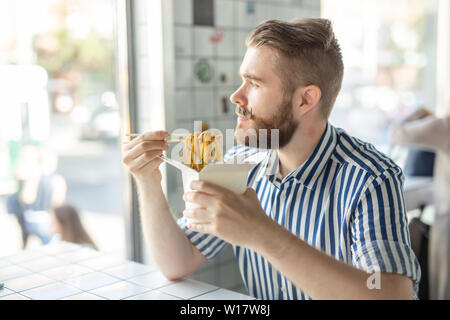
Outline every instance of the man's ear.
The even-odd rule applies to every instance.
[[[318,86],[314,85],[308,85],[310,86],[301,87],[297,89],[294,93],[293,102],[294,102],[294,106],[301,115],[303,115],[318,107],[321,97],[321,90]]]

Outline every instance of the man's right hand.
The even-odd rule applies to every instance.
[[[122,161],[123,163],[138,182],[151,182],[160,184],[162,176],[159,170],[159,166],[163,161],[159,156],[163,154],[163,151],[170,148],[165,140],[168,136],[168,131],[155,131],[144,133],[123,146],[123,156]]]
[[[161,186],[161,173],[158,166],[163,162],[158,156],[168,149],[168,145],[165,139],[169,136],[167,131],[157,131],[144,133],[128,143],[123,145],[123,156],[122,161],[134,177],[139,193],[140,215],[142,228],[145,240],[152,259],[167,279],[174,280],[182,278],[198,270],[207,260],[187,237],[175,221]]]

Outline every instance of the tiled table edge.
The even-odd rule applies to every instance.
[[[222,289],[226,289],[208,283],[186,278],[171,282],[169,282],[156,288],[153,288],[135,295],[116,300],[128,299],[137,296],[153,291],[162,293],[178,299],[188,300],[201,298],[201,296],[207,295],[213,292]],[[207,285],[214,287],[214,288],[200,294],[185,298],[163,291],[164,287],[172,285],[178,282],[184,282],[185,280]],[[52,248],[42,249],[42,247],[31,249],[34,251],[23,251],[32,256],[36,254],[41,256],[39,258],[50,257],[58,258],[59,254],[67,254],[81,250],[86,248],[84,247],[70,244],[67,247],[70,251],[63,251],[64,245],[59,245]],[[137,276],[137,275],[124,279],[114,275],[101,271],[110,268],[113,266],[110,266],[99,270],[90,268],[93,272],[100,272],[132,285],[140,285],[129,280]],[[83,264],[79,264],[78,262],[109,256],[112,253],[98,252],[98,255],[77,261],[66,263],[63,265],[74,265],[83,266]],[[7,257],[16,257],[24,252],[20,252],[15,254],[0,257],[0,259],[5,259],[9,264],[0,268],[12,266],[20,266],[28,260],[24,260],[17,263],[10,261]],[[17,277],[18,278],[33,274],[45,275],[43,272],[56,268],[61,267],[61,265],[57,265],[44,270],[32,271],[26,275],[24,274]],[[78,288],[80,291],[73,295],[67,296],[59,299],[64,299],[84,293],[91,294],[103,299],[104,297],[97,295],[90,290],[85,290]],[[1,298],[16,295],[26,298],[28,298],[20,293],[28,290],[17,291],[11,290],[11,292],[1,297]],[[59,283],[67,286],[66,278],[54,281],[53,284]],[[114,257],[120,260],[124,263],[130,262],[137,263],[130,260]],[[142,275],[160,271],[156,269],[150,270]],[[147,267],[151,268],[151,264],[141,264]],[[49,283],[41,285],[44,286],[49,285]],[[35,289],[42,286],[39,286],[32,288]],[[250,296],[252,299],[256,299]]]

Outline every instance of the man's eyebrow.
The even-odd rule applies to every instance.
[[[264,81],[263,79],[252,74],[248,73],[240,74],[242,73],[238,72],[239,76],[243,76],[241,77],[252,80],[263,83]]]

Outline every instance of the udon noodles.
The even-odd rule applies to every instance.
[[[185,146],[183,152],[180,154],[182,163],[199,172],[208,164],[222,161],[222,135],[218,133],[206,131],[201,132],[203,133],[194,132],[196,133],[186,135],[184,142]]]

